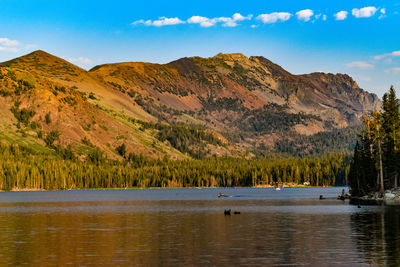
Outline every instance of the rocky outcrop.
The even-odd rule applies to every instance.
[[[393,188],[395,189],[386,190],[383,195],[379,192],[372,193],[368,195],[359,198],[360,200],[369,201],[374,201],[392,203],[396,203],[400,205],[400,188]]]

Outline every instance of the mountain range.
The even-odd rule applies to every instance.
[[[294,75],[264,57],[247,57],[241,54],[219,54],[210,58],[192,57],[179,59],[167,64],[156,64],[140,62],[130,62],[99,65],[87,71],[67,61],[40,50],[0,64],[0,142],[22,144],[38,151],[47,151],[58,147],[67,148],[84,159],[95,149],[109,157],[118,159],[129,154],[158,158],[166,156],[174,159],[199,158],[213,156],[243,156],[250,157],[258,153],[278,153],[282,152],[299,155],[332,152],[351,149],[354,144],[356,130],[364,113],[381,108],[381,101],[376,95],[364,91],[349,75],[317,73]]]

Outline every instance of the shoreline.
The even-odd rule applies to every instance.
[[[359,197],[351,197],[351,200],[355,202],[362,202],[365,204],[369,204],[374,205],[379,204],[400,205],[400,188],[395,188],[391,189],[387,189],[383,195],[379,192],[371,193],[371,194]]]
[[[227,189],[243,188],[254,189],[263,189],[276,188],[275,186],[269,185],[255,185],[257,186],[245,187],[239,187],[241,186],[235,187],[139,187],[117,188],[90,188],[60,189],[49,190],[45,189],[30,189],[26,188],[20,189],[0,190],[0,194],[2,192],[44,192],[67,191],[82,191],[99,190],[103,191],[108,190],[144,190],[149,189],[153,190],[158,189],[200,189],[198,190],[205,189],[222,189],[220,190]],[[284,184],[278,187],[281,189],[286,188],[325,188],[332,187],[330,188],[339,187],[347,187],[345,186],[312,186],[304,185],[288,184]]]

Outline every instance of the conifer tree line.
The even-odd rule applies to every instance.
[[[400,121],[399,100],[396,96],[395,88],[392,86],[387,94],[386,92],[383,97],[382,111],[373,111],[363,117],[363,123],[362,130],[359,136],[359,140],[356,144],[350,169],[349,180],[352,195],[357,196],[361,196],[376,192],[383,194],[385,190],[398,187],[399,185],[400,159]]]
[[[253,159],[235,158],[219,158],[215,157],[199,160],[172,161],[167,159],[151,160],[141,156],[132,155],[123,162],[109,160],[100,156],[91,161],[85,161],[56,154],[39,154],[21,146],[0,145],[0,189],[5,190],[30,189],[60,190],[69,189],[115,188],[178,187],[220,187],[253,186],[262,184],[291,183],[299,184],[307,182],[315,186],[344,185],[347,181],[350,157],[345,155],[329,155],[318,158],[276,158],[272,159],[262,158]]]

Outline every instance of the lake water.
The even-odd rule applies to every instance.
[[[136,266],[400,266],[400,208],[395,206],[364,206],[359,208],[346,202],[333,199],[318,200],[319,195],[334,197],[341,193],[342,188],[283,188],[280,192],[273,189],[179,189],[70,191],[47,192],[0,192],[0,265],[18,266],[22,265],[33,266],[117,266],[121,265]],[[224,216],[224,209],[242,212],[238,215]],[[219,191],[230,197],[216,198]]]

